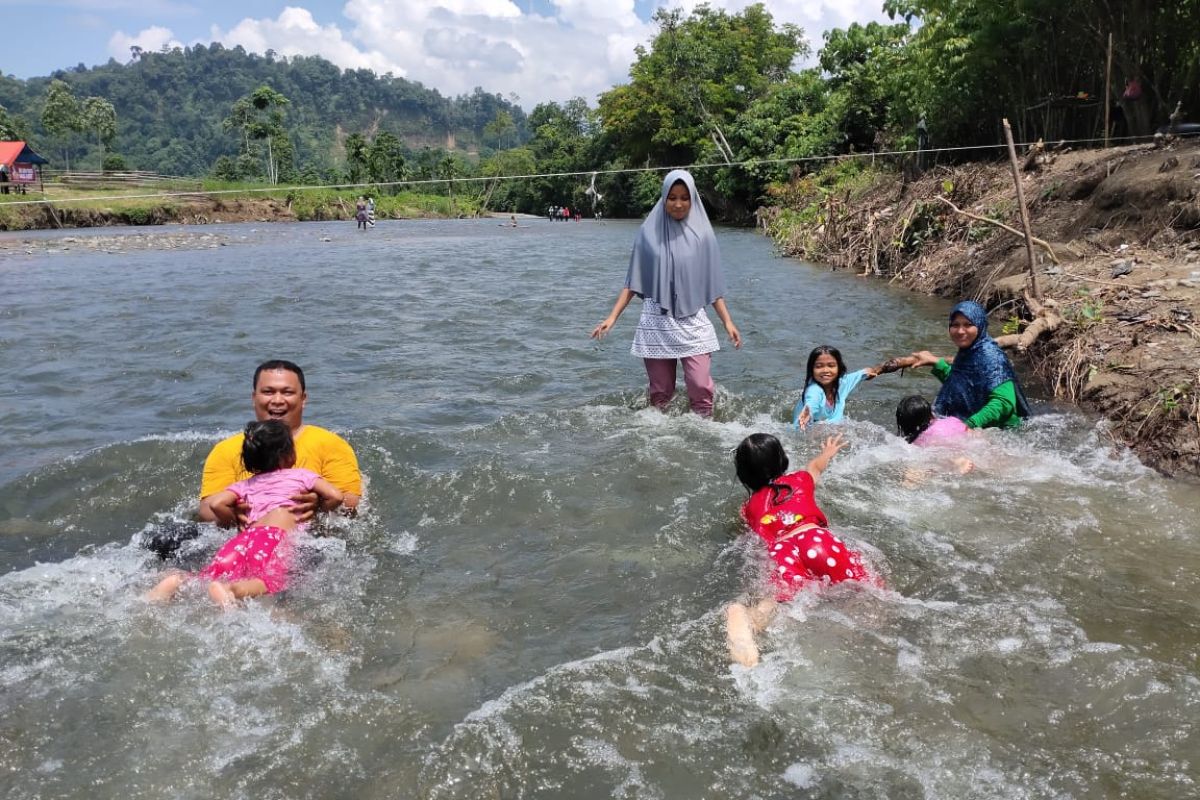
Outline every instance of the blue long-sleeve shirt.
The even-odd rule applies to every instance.
[[[868,379],[867,370],[863,369],[842,376],[839,385],[837,395],[832,405],[827,403],[824,388],[815,382],[809,385],[794,410],[793,427],[797,427],[802,410],[808,406],[810,414],[810,422],[828,422],[835,423],[843,420],[845,404],[848,397],[863,381]]]

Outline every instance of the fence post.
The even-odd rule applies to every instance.
[[[1031,291],[1033,298],[1040,303],[1042,299],[1036,275],[1036,262],[1033,246],[1033,240],[1029,218],[1021,180],[1020,169],[1017,159],[1009,120],[1005,117],[1002,121],[1013,175],[1026,244]]]

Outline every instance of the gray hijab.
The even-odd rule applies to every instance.
[[[633,248],[625,286],[641,297],[653,300],[675,319],[691,316],[724,295],[726,290],[715,234],[696,189],[693,177],[686,170],[672,170],[664,179],[660,198],[641,226]],[[672,186],[681,180],[686,186],[691,200],[689,215],[682,221],[676,221],[665,211],[665,200]]]

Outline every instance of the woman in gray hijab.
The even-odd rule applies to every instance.
[[[642,225],[634,245],[626,281],[609,315],[591,333],[591,338],[602,339],[635,296],[643,299],[642,313],[636,329],[631,354],[643,358],[649,380],[650,403],[664,410],[675,393],[677,359],[683,362],[685,383],[692,411],[702,416],[712,416],[714,385],[711,375],[711,353],[719,349],[716,332],[704,309],[711,303],[735,348],[741,348],[741,336],[724,302],[725,287],[716,239],[691,175],[685,170],[673,170],[665,177],[660,198]]]

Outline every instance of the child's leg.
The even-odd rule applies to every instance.
[[[145,595],[146,599],[152,602],[166,602],[170,600],[186,579],[186,573],[176,571],[168,574],[151,590]]]
[[[760,632],[765,629],[778,611],[778,602],[770,598],[765,598],[749,609],[750,619],[755,632]]]
[[[767,626],[777,611],[779,605],[775,600],[766,598],[749,608],[741,603],[732,603],[727,610],[727,638],[731,660],[748,667],[754,667],[759,661],[759,650],[755,640],[755,633],[760,632]]]
[[[731,660],[746,667],[753,667],[759,662],[759,651],[754,636],[754,626],[749,609],[742,604],[734,602],[726,610],[727,634],[727,641]]]
[[[665,409],[675,394],[676,374],[676,359],[669,359],[645,358],[644,362],[649,381],[649,397],[651,405],[661,410]]]
[[[260,596],[267,593],[267,585],[260,579],[255,578],[232,581],[233,582],[214,581],[210,584],[208,592],[211,599],[224,608],[229,608],[238,600],[250,597]]]
[[[711,375],[711,353],[688,357],[682,359],[684,370],[684,379],[692,411],[700,416],[711,417],[713,412],[713,399],[715,391],[715,385]]]

